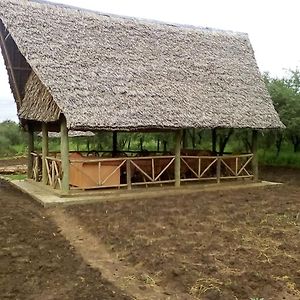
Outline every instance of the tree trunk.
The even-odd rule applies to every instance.
[[[140,151],[143,151],[143,147],[144,139],[142,138],[140,138]]]
[[[163,152],[166,153],[167,151],[167,141],[163,141]]]
[[[131,138],[129,138],[128,141],[128,145],[127,150],[130,151],[131,143]]]
[[[213,155],[216,155],[217,153],[216,147],[217,143],[217,132],[215,128],[213,129],[212,130],[212,149]]]
[[[233,129],[230,129],[228,133],[225,137],[220,137],[219,144],[219,155],[223,155],[227,144],[230,138],[234,131]]]

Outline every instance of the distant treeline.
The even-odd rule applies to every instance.
[[[272,78],[269,74],[264,74],[264,79],[269,92],[273,101],[274,105],[286,127],[286,130],[270,130],[261,132],[259,138],[260,156],[260,160],[268,164],[274,164],[300,166],[300,70],[289,71],[288,77],[280,78]],[[194,129],[184,130],[183,147],[193,149],[208,149],[212,150],[212,136],[216,134],[216,146],[214,150],[221,154],[229,152],[236,153],[251,152],[251,130],[244,129],[240,130],[218,129],[213,134],[212,130]],[[154,133],[118,133],[117,146],[119,151],[157,151],[162,153],[172,151],[174,144],[174,134],[167,132],[158,132]],[[0,122],[0,156],[23,155],[26,151],[26,135],[15,122],[10,121]],[[103,151],[112,150],[113,139],[112,133],[106,132],[99,132],[93,137],[75,137],[70,139],[70,149],[84,151]],[[59,139],[50,139],[50,145],[49,147],[51,151],[59,151]],[[36,135],[35,140],[35,146],[37,150],[41,150],[41,138]]]

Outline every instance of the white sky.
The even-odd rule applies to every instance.
[[[52,2],[57,2],[90,9],[102,12],[159,20],[167,22],[195,25],[244,32],[248,33],[254,50],[259,67],[262,72],[268,71],[274,76],[283,76],[286,69],[294,69],[300,66],[300,41],[299,37],[300,21],[299,15],[300,9],[300,0],[184,0],[103,0],[99,1],[93,0],[52,0]],[[15,104],[9,88],[7,75],[1,55],[0,62],[0,121],[8,119],[17,120]]]

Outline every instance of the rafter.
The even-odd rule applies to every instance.
[[[2,47],[4,59],[6,63],[8,68],[7,68],[10,74],[14,88],[16,98],[18,105],[21,105],[21,98],[17,83],[13,67],[6,45],[5,39],[3,35],[3,31],[1,29],[3,28],[3,24],[0,24],[2,28],[0,28],[0,42]]]

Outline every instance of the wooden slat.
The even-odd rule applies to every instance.
[[[161,176],[170,166],[173,162],[174,162],[175,158],[174,156],[171,160],[163,170],[158,174],[154,180],[155,181],[157,181]]]
[[[148,174],[135,163],[134,162],[132,159],[130,160],[131,164],[132,164],[144,175],[150,180],[151,183],[153,180]]]
[[[245,169],[248,164],[252,161],[253,157],[251,156],[246,162],[242,167],[241,165],[241,168],[238,173],[239,176],[244,169],[248,174],[249,174],[247,170]]]
[[[189,167],[191,166],[186,162],[184,158],[181,158],[181,161],[185,162],[184,163],[193,174],[198,178],[199,178],[198,174],[191,168],[193,167]]]
[[[102,181],[102,185],[105,184],[106,181],[110,178],[111,178],[112,174],[113,175],[125,164],[126,160],[124,160],[118,167],[114,169],[114,171],[110,174]]]
[[[216,163],[217,159],[216,157],[204,170],[200,175],[200,178],[202,178],[205,173]]]

